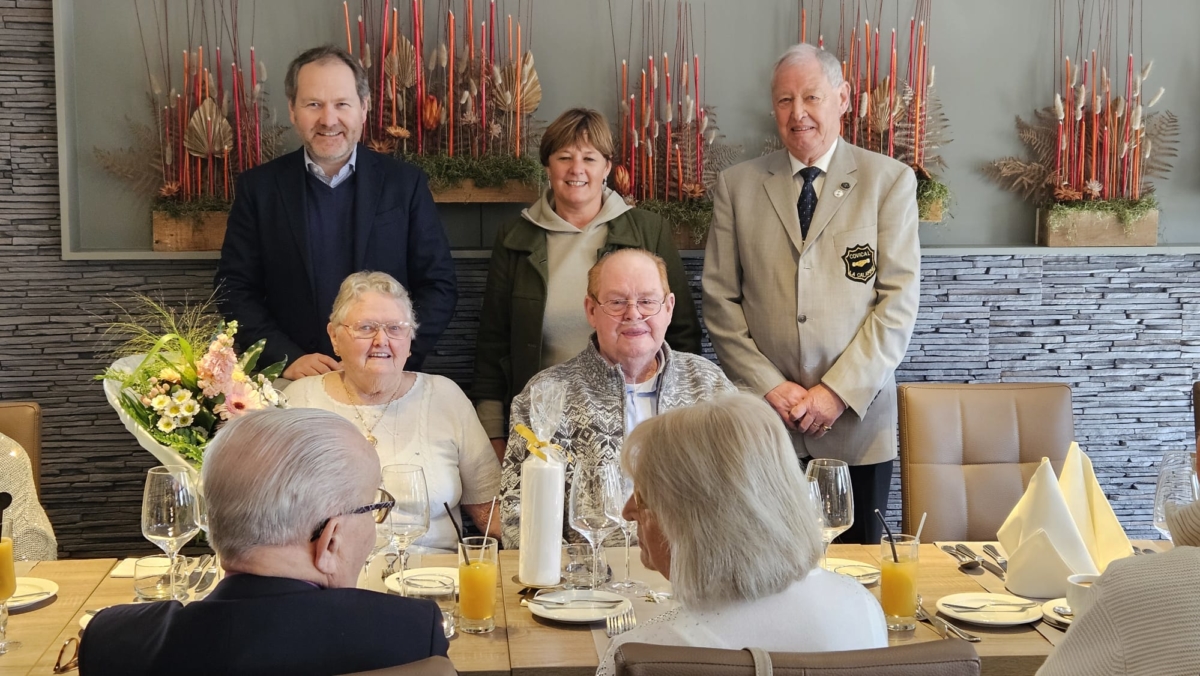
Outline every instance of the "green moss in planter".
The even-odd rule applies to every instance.
[[[949,204],[952,196],[948,186],[934,179],[923,179],[918,181],[916,196],[920,221],[930,221],[933,215],[931,211],[940,203],[941,207],[941,218],[936,219],[936,223],[942,221],[948,212]]]
[[[187,216],[195,216],[205,212],[218,212],[229,213],[231,206],[231,202],[212,196],[205,196],[197,200],[185,201],[160,197],[153,200],[151,210],[164,212],[177,219]]]
[[[1149,194],[1137,200],[1125,199],[1095,200],[1084,200],[1054,203],[1045,207],[1047,211],[1047,223],[1053,232],[1067,226],[1063,222],[1064,218],[1074,213],[1093,212],[1116,215],[1127,231],[1133,223],[1159,207],[1153,194]]]
[[[694,244],[702,241],[710,226],[713,212],[713,204],[711,200],[705,199],[681,201],[644,200],[636,204],[638,208],[658,214],[671,225],[675,231],[685,230]]]
[[[404,160],[424,170],[428,174],[431,191],[439,191],[459,186],[463,181],[471,179],[478,188],[500,187],[510,180],[516,180],[534,188],[540,188],[544,180],[544,169],[537,159],[530,157],[516,157],[511,155],[493,154],[479,156],[461,155],[424,155],[410,154],[402,156]]]

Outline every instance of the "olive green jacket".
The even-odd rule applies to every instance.
[[[547,232],[524,218],[517,218],[501,227],[496,235],[480,317],[472,395],[477,404],[483,401],[502,401],[505,422],[500,426],[483,421],[490,437],[507,437],[508,410],[513,398],[540,369],[548,273]],[[674,313],[665,338],[672,349],[699,354],[701,338],[699,319],[679,254],[673,242],[670,226],[658,215],[634,208],[609,221],[606,245],[598,251],[598,257],[621,248],[642,248],[659,255],[666,263],[670,288],[676,298]]]

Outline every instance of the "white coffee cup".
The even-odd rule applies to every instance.
[[[1078,620],[1093,604],[1095,596],[1094,583],[1100,579],[1100,575],[1088,574],[1075,574],[1067,578],[1066,600],[1074,614],[1074,620]]]

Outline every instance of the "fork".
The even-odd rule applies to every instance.
[[[632,607],[631,607],[619,613],[615,613],[606,617],[606,635],[611,638],[628,631],[634,628],[637,623],[636,616]]]
[[[1007,571],[1007,559],[1001,555],[998,549],[994,546],[990,544],[984,544],[982,548],[986,554],[993,558],[996,562],[1003,570]]]
[[[970,611],[987,612],[994,608],[1012,608],[1018,610],[1026,610],[1042,604],[1034,602],[987,602],[980,605],[973,605],[945,603],[944,606],[960,611]],[[1009,612],[1007,611],[994,611],[997,612]]]

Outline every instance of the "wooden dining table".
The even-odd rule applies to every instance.
[[[520,603],[527,590],[514,579],[518,566],[518,551],[501,551],[500,556],[500,579],[496,591],[496,630],[479,636],[460,633],[450,641],[449,656],[460,673],[478,676],[582,676],[596,673],[604,638],[596,633],[602,626],[560,624],[536,618]],[[109,577],[116,559],[85,559],[35,563],[18,562],[17,575],[50,579],[60,586],[56,597],[11,615],[8,637],[24,642],[22,648],[0,656],[0,676],[51,675],[62,643],[80,634],[79,621],[87,610],[133,601],[132,578]],[[974,645],[981,658],[984,674],[1003,676],[1033,674],[1053,648],[1052,635],[1042,623],[1001,628],[959,624],[984,639]],[[991,573],[978,569],[967,574],[958,569],[958,562],[932,544],[921,544],[918,588],[927,611],[936,613],[936,600],[948,594],[994,590],[998,581],[983,577]],[[828,556],[879,565],[879,546],[831,545]],[[658,590],[670,590],[669,581],[642,566],[637,548],[632,550],[630,575]],[[923,622],[914,631],[890,635],[891,646],[944,639]],[[624,551],[612,548],[607,552],[614,575],[624,576]],[[417,566],[454,566],[453,556],[424,556]],[[645,598],[634,601],[639,616],[670,607],[653,608]],[[1138,541],[1135,545],[1164,552],[1169,543]],[[878,584],[867,588],[878,597]]]

